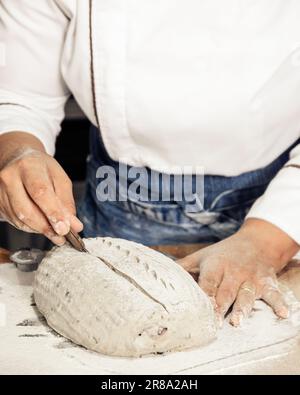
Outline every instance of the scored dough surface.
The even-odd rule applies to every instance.
[[[171,259],[158,252],[139,244],[121,239],[100,238],[84,239],[86,247],[90,254],[79,252],[68,245],[53,248],[43,260],[35,276],[34,295],[37,306],[51,327],[74,342],[87,348],[104,354],[129,357],[171,351],[177,351],[206,344],[215,338],[217,329],[213,308],[208,298],[189,274]]]

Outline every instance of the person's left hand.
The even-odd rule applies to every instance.
[[[242,319],[249,316],[252,311],[256,299],[261,299],[271,306],[277,316],[281,318],[287,318],[289,313],[283,296],[279,289],[276,274],[283,269],[300,248],[286,233],[266,221],[255,219],[248,219],[237,233],[222,241],[198,251],[178,261],[178,263],[195,277],[198,277],[198,282],[200,286],[210,297],[222,323],[225,315],[233,304],[230,323],[238,327]]]

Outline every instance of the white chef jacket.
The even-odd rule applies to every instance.
[[[300,0],[40,0],[0,0],[0,133],[18,130],[31,133],[42,141],[48,153],[54,154],[55,142],[64,114],[64,106],[71,92],[90,121],[100,128],[107,151],[113,159],[125,161],[132,166],[147,166],[156,170],[169,173],[181,166],[203,167],[206,174],[233,176],[265,166],[271,162],[300,137]],[[266,192],[253,206],[248,216],[264,219],[276,225],[300,243],[300,168],[283,168],[271,183]],[[300,164],[300,146],[291,152],[290,163]]]

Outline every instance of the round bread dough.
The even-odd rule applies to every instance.
[[[49,325],[59,333],[74,342],[87,348],[107,355],[124,356],[139,356],[152,353],[160,353],[202,346],[213,340],[216,336],[217,328],[215,316],[211,302],[188,273],[171,259],[158,252],[139,244],[125,240],[109,238],[84,239],[88,253],[77,251],[68,245],[56,247],[48,253],[40,265],[35,277],[34,290],[34,297],[38,308],[45,317]]]

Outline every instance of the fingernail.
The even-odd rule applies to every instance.
[[[76,231],[79,232],[83,230],[83,223],[75,216],[73,216],[73,223],[75,227],[76,225]]]
[[[283,308],[279,309],[277,313],[279,317],[285,319],[289,317],[289,310],[286,308]]]
[[[65,221],[59,221],[53,225],[55,231],[58,235],[62,236],[66,235],[69,231],[70,227],[70,224]]]
[[[230,319],[230,324],[234,326],[235,327],[236,327],[240,326],[243,320],[244,316],[242,313],[235,313],[237,314],[233,314]]]
[[[53,236],[51,237],[50,238],[50,239],[55,245],[60,246],[64,245],[66,241],[64,237],[57,236]]]

